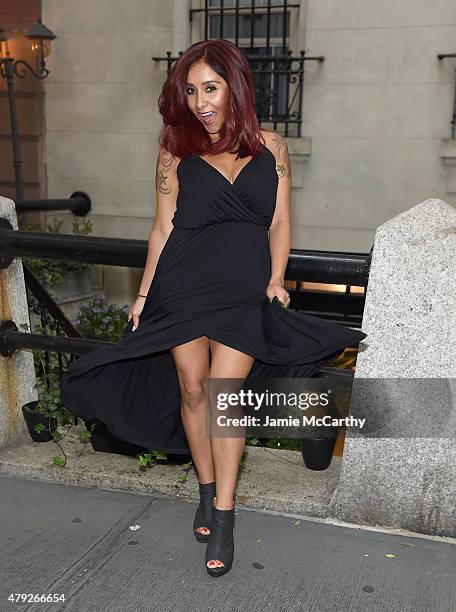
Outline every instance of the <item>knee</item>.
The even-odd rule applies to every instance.
[[[181,386],[181,392],[183,407],[184,409],[193,410],[199,407],[204,398],[206,391],[206,385],[204,380],[190,380],[186,379],[188,380],[184,380]]]

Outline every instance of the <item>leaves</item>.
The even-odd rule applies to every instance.
[[[167,461],[167,455],[160,451],[151,450],[146,453],[142,453],[137,455],[139,468],[142,470],[145,470],[153,464],[159,461]]]
[[[63,286],[64,282],[65,272],[72,271],[91,269],[91,264],[84,262],[37,258],[23,258],[27,265],[39,280],[49,288],[56,286]],[[88,218],[82,221],[78,219],[74,219],[72,223],[72,230],[74,235],[88,235],[93,229],[93,223]],[[46,226],[48,232],[54,234],[60,234],[63,221],[58,219],[54,218],[51,224]],[[20,229],[24,231],[37,232],[42,232],[42,227],[38,224],[21,224]]]
[[[126,304],[120,307],[115,304],[108,304],[102,296],[96,296],[90,300],[85,304],[81,304],[75,321],[78,331],[82,337],[89,339],[105,340],[114,342],[119,340],[128,322],[128,312],[129,306]]]

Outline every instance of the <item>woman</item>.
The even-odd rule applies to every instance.
[[[164,120],[156,171],[157,212],[150,235],[147,259],[138,296],[129,311],[129,321],[121,339],[114,346],[94,351],[74,361],[62,382],[62,399],[74,413],[86,418],[95,416],[106,423],[113,434],[130,441],[168,452],[191,452],[199,480],[200,500],[193,526],[198,542],[207,542],[206,569],[210,576],[221,576],[231,569],[234,552],[234,492],[245,438],[205,436],[205,391],[208,378],[248,379],[256,377],[311,377],[323,363],[367,336],[361,332],[286,309],[291,299],[283,284],[290,248],[290,214],[291,168],[285,139],[276,133],[260,130],[256,114],[251,69],[236,45],[222,39],[195,43],[178,59],[164,85],[158,104]]]

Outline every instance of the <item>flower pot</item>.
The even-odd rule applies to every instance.
[[[330,466],[337,438],[337,434],[335,437],[307,438],[301,438],[300,443],[301,451],[305,466],[309,469],[317,471],[326,469]]]
[[[22,406],[22,412],[30,435],[33,441],[38,442],[48,442],[54,440],[51,432],[56,431],[58,423],[57,419],[53,417],[48,417],[38,410],[38,400],[28,402],[28,403]],[[37,432],[34,428],[35,424],[43,424],[46,429],[41,432]]]
[[[124,440],[111,434],[105,423],[97,419],[84,419],[84,423],[89,431],[94,422],[96,425],[91,433],[90,439],[93,450],[100,452],[104,452],[132,456],[149,452],[148,448]],[[183,454],[176,455],[167,453],[167,462],[185,463],[191,460],[191,455]]]
[[[134,456],[135,454],[147,452],[147,449],[143,447],[126,441],[111,434],[104,422],[100,421],[97,419],[83,419],[88,430],[95,422],[96,425],[91,433],[90,441],[93,449],[98,452],[103,452],[119,454],[130,456]]]

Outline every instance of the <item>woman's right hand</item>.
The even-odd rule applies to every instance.
[[[139,328],[139,318],[143,310],[146,298],[138,296],[136,300],[129,310],[128,313],[128,322],[133,317],[133,323],[132,332]]]

